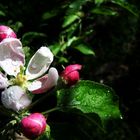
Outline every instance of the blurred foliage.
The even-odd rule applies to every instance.
[[[140,87],[139,76],[140,67],[139,34],[140,36],[139,16],[140,0],[64,0],[53,0],[49,1],[45,0],[29,0],[10,1],[6,0],[0,2],[0,24],[4,24],[13,28],[17,33],[17,35],[22,41],[27,58],[31,57],[34,51],[38,49],[42,45],[49,46],[55,55],[56,60],[53,65],[60,71],[63,69],[61,65],[65,65],[73,63],[79,63],[83,65],[83,69],[81,73],[81,78],[92,80],[110,85],[114,88],[120,99],[120,108],[122,111],[124,120],[120,121],[112,122],[112,125],[108,126],[108,133],[104,134],[100,130],[92,129],[97,127],[96,126],[85,123],[84,118],[79,119],[75,117],[75,114],[67,114],[66,119],[61,112],[57,112],[48,117],[55,122],[55,126],[50,123],[50,127],[54,127],[51,133],[58,132],[60,139],[62,140],[61,135],[65,133],[67,135],[70,136],[69,139],[78,139],[76,134],[83,132],[80,137],[80,139],[93,139],[89,137],[91,135],[94,139],[119,140],[127,139],[128,140],[135,140],[139,138],[140,129],[138,121],[140,116],[138,112],[140,105]],[[83,126],[87,128],[88,132],[84,132],[82,128],[79,128],[79,123],[83,122]],[[64,126],[61,131],[60,126]],[[71,122],[76,123],[73,126]],[[71,137],[71,134],[76,137]],[[64,132],[67,130],[67,133]]]

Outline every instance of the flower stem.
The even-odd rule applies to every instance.
[[[56,111],[60,109],[60,107],[55,107],[46,111],[42,112],[43,115],[47,115],[49,113]]]

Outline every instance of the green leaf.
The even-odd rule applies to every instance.
[[[95,4],[100,4],[104,2],[106,0],[95,0]]]
[[[48,12],[43,13],[42,18],[43,20],[47,20],[56,16],[58,12],[57,10],[53,10]]]
[[[66,14],[69,14],[72,13],[70,14],[75,13],[82,9],[82,6],[87,3],[88,0],[74,0],[74,2],[72,2],[68,5],[68,9]]]
[[[58,63],[68,63],[69,62],[67,58],[61,56],[59,59]]]
[[[111,0],[111,2],[122,7],[123,8],[127,10],[131,13],[137,17],[139,16],[139,12],[136,7],[123,0]]]
[[[118,98],[114,92],[113,89],[105,85],[101,84],[91,81],[83,81],[85,80],[78,82],[77,84],[69,89],[63,89],[59,91],[58,92],[58,106],[60,106],[65,109],[70,108],[75,108],[80,110],[84,113],[94,113],[98,114],[102,121],[103,122],[104,122],[111,119],[117,119],[121,117],[121,114],[119,108]]]
[[[118,12],[117,12],[113,10],[108,8],[109,9],[102,7],[103,8],[99,7],[101,8],[95,8],[92,10],[91,11],[92,13],[97,14],[106,15],[113,16],[118,15]]]
[[[33,56],[34,52],[32,49],[29,48],[31,47],[25,46],[23,48],[24,53],[26,56],[26,60],[25,67],[26,67],[31,57]]]
[[[6,16],[6,14],[2,11],[0,11],[0,16]]]
[[[25,43],[25,45],[29,43],[27,42],[31,42],[34,40],[32,39],[38,38],[42,37],[40,38],[45,37],[47,36],[43,33],[37,32],[28,32],[26,33],[22,36],[22,41],[24,45]]]
[[[55,44],[49,46],[49,47],[55,56],[61,51],[61,47],[59,43],[55,43]]]
[[[74,14],[73,15],[69,15],[65,17],[64,22],[62,26],[64,28],[68,26],[78,19],[79,19],[79,16],[78,16]]]
[[[21,27],[23,27],[23,26],[22,22],[18,21],[16,22],[12,25],[11,26],[12,29],[16,32],[18,32]]]
[[[78,46],[74,47],[76,49],[82,53],[86,55],[95,55],[94,51],[92,50],[93,49],[88,46],[84,44],[79,44]]]
[[[50,132],[51,134],[50,126],[47,124],[45,132],[35,140],[51,140]]]

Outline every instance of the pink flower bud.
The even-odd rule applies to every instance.
[[[46,118],[40,113],[34,113],[26,117],[24,117],[21,121],[21,128],[23,133],[27,138],[31,138],[32,139],[37,137],[41,135],[45,131],[46,127]]]
[[[76,84],[76,82],[80,79],[78,70],[81,70],[82,66],[78,64],[72,64],[74,65],[70,65],[65,68],[61,75],[61,77],[65,80],[66,84],[68,84],[70,86]]]
[[[17,37],[13,30],[9,27],[4,25],[0,25],[0,43],[3,39],[8,38],[17,38]]]

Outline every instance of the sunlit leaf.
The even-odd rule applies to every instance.
[[[67,27],[68,26],[78,19],[80,18],[76,15],[69,15],[65,17],[64,22],[62,26],[63,27]]]
[[[67,13],[75,13],[79,11],[80,9],[81,11],[82,6],[89,0],[75,0],[75,1],[70,3]]]
[[[60,44],[56,43],[50,46],[49,47],[54,55],[56,55],[61,51],[61,47]]]
[[[60,57],[59,59],[59,63],[68,63],[69,62],[67,58],[63,57]]]
[[[100,4],[104,2],[106,0],[95,0],[95,4]]]
[[[92,10],[91,11],[92,13],[97,14],[108,15],[113,16],[118,15],[118,12],[108,8],[98,7],[100,8],[95,8]]]
[[[95,55],[95,54],[92,48],[85,44],[80,44],[74,47],[74,48],[81,52],[82,53],[86,55]]]
[[[69,46],[75,41],[79,39],[75,36],[74,35],[71,39],[70,37],[67,43],[67,46]]]

